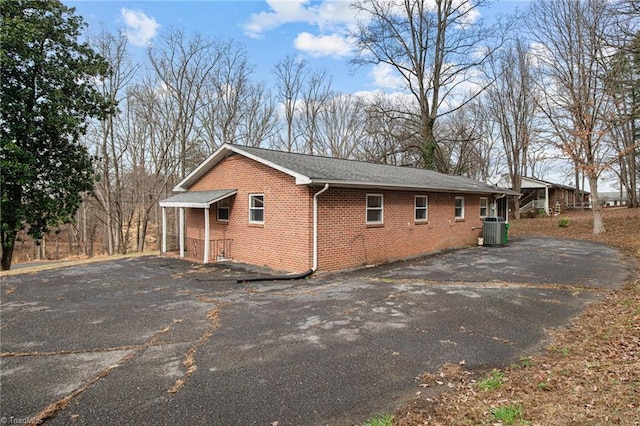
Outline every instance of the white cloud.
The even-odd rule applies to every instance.
[[[347,38],[337,34],[316,36],[307,32],[303,32],[298,35],[294,41],[294,46],[299,50],[307,53],[314,57],[329,56],[337,58],[347,56],[352,53],[352,45]]]
[[[373,85],[382,88],[391,89],[400,91],[406,87],[406,82],[401,75],[399,75],[397,70],[389,64],[379,63],[372,68],[370,75],[373,80]]]
[[[349,6],[349,2],[337,0],[325,0],[318,4],[313,4],[308,0],[266,0],[270,10],[252,14],[243,27],[248,36],[257,38],[262,36],[265,32],[286,24],[299,23],[304,23],[318,27],[321,31],[334,30],[345,25],[352,24],[355,19],[354,15]]]
[[[121,8],[121,14],[126,27],[124,31],[129,41],[134,45],[143,47],[148,45],[156,35],[161,25],[152,17],[148,17],[144,12],[132,10],[125,8]]]

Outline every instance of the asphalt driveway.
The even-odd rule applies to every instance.
[[[47,418],[47,424],[236,424],[281,425],[358,423],[376,412],[389,412],[421,389],[416,376],[434,371],[444,362],[463,362],[468,369],[504,366],[539,349],[545,340],[545,329],[564,325],[594,300],[631,278],[632,267],[618,251],[595,243],[545,239],[513,240],[508,247],[474,248],[441,253],[409,261],[297,281],[236,283],[236,277],[256,274],[234,267],[202,266],[167,257],[130,258],[4,277],[1,289],[1,415],[3,424]]]

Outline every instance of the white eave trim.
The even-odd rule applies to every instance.
[[[232,151],[251,159],[269,167],[275,169],[293,177],[296,179],[296,184],[310,184],[311,180],[308,176],[298,173],[274,163],[266,160],[258,156],[253,155],[241,149],[241,147],[235,146],[227,146]]]
[[[501,188],[481,188],[475,189],[449,188],[425,186],[405,186],[394,184],[370,182],[348,181],[316,180],[310,179],[307,185],[323,185],[328,184],[332,187],[372,189],[386,189],[391,190],[422,191],[439,193],[480,194],[496,194],[517,195],[514,191]]]
[[[230,152],[233,152],[253,160],[274,169],[282,172],[295,178],[296,184],[303,185],[312,183],[311,179],[307,176],[298,173],[274,163],[266,160],[258,156],[253,155],[245,151],[241,147],[224,144],[213,153],[173,188],[173,192],[184,192],[189,190],[187,189],[207,172],[222,160],[227,157]]]
[[[164,200],[159,202],[160,207],[190,208],[209,208],[213,204],[219,201],[234,195],[238,193],[236,189],[235,191],[227,193],[206,202],[194,202],[168,201]]]
[[[208,208],[212,204],[220,200],[216,200],[209,203],[184,202],[161,202],[158,204],[162,207],[188,208]]]

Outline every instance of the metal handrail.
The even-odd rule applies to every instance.
[[[232,258],[231,253],[231,246],[234,239],[226,238],[224,239],[216,239],[210,240],[210,247],[209,256],[210,260],[214,261],[227,260]]]

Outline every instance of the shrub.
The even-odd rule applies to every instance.
[[[565,228],[569,226],[569,219],[565,217],[566,218],[560,218],[558,223],[559,227]]]

